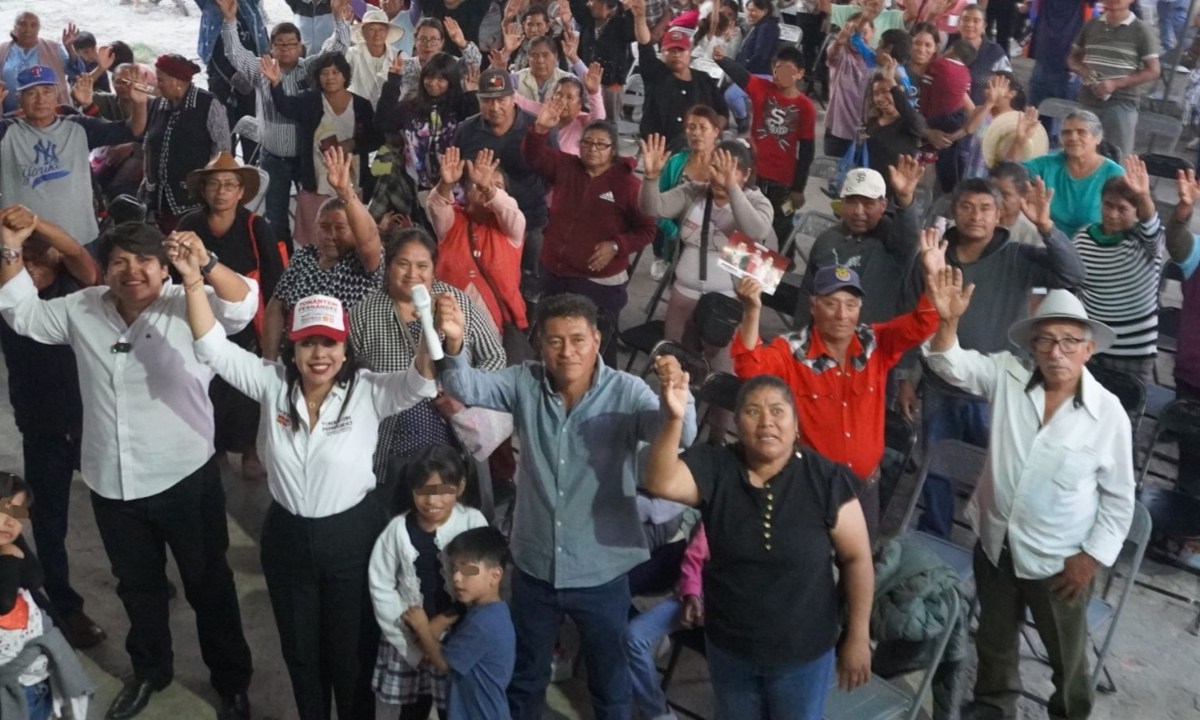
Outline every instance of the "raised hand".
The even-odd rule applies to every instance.
[[[62,32],[62,42],[63,48],[67,51],[69,56],[75,57],[74,41],[78,39],[79,31],[77,27],[73,22],[69,22]]]
[[[1144,162],[1136,154],[1131,154],[1125,157],[1123,164],[1126,172],[1124,177],[1126,185],[1140,198],[1149,197],[1151,192],[1149,175]]]
[[[163,239],[163,243],[168,259],[186,284],[201,278],[201,269],[208,261],[208,255],[202,241],[193,232],[173,232]]]
[[[626,9],[634,14],[634,17],[645,18],[646,8],[645,0],[620,0]]]
[[[879,74],[894,84],[897,61],[888,53],[881,51],[877,51],[876,56],[876,63],[879,69]]]
[[[720,60],[725,59],[726,55],[724,47],[722,44],[715,44],[712,49],[712,57],[714,62]]]
[[[589,96],[596,95],[600,90],[602,81],[603,69],[599,63],[593,62],[588,68],[588,72],[583,81],[585,90]]]
[[[737,161],[728,150],[719,149],[714,151],[710,162],[709,173],[710,185],[727,190],[737,184],[738,166]]]
[[[985,91],[985,98],[987,103],[994,106],[1000,103],[1011,89],[1011,86],[1008,78],[1002,75],[993,75],[988,79]]]
[[[336,19],[341,19],[345,21],[350,21],[353,16],[349,0],[331,0],[330,4],[332,16]]]
[[[1017,127],[1014,134],[1014,137],[1017,144],[1022,143],[1029,138],[1036,125],[1040,122],[1038,112],[1034,106],[1026,107],[1018,121]]]
[[[457,47],[462,48],[467,45],[467,41],[459,23],[453,18],[447,17],[443,19],[443,24],[446,31],[446,37]]]
[[[1195,170],[1190,169],[1178,171],[1176,179],[1179,197],[1179,208],[1185,208],[1189,216],[1194,205],[1200,197],[1200,183],[1198,183]]]
[[[745,276],[738,280],[735,286],[735,293],[742,305],[745,311],[755,311],[761,309],[762,305],[761,297],[762,293],[762,285],[753,277],[749,276]]]
[[[562,113],[565,108],[565,102],[560,95],[555,94],[547,99],[543,104],[537,116],[535,124],[538,132],[543,134],[547,133],[559,123]]]
[[[94,82],[92,76],[88,73],[81,73],[76,79],[71,88],[71,95],[80,109],[85,109],[91,106],[94,101]]]
[[[500,162],[491,149],[485,148],[477,153],[474,161],[467,161],[466,166],[467,175],[473,185],[478,189],[485,191],[492,187],[496,170],[499,168]]]
[[[37,224],[37,217],[22,206],[11,206],[0,212],[0,243],[6,248],[16,250],[20,249],[24,243],[33,233]]]
[[[465,316],[462,309],[452,294],[442,293],[434,297],[434,327],[444,336],[448,350],[452,344],[456,347],[463,341],[465,330]]]
[[[1032,180],[1023,202],[1023,211],[1027,218],[1036,225],[1043,235],[1049,234],[1053,228],[1053,221],[1051,215],[1051,205],[1055,190],[1047,188],[1043,179],[1039,177]]]
[[[279,84],[282,79],[282,71],[278,62],[271,55],[263,55],[260,59],[260,70],[262,74],[273,86]]]
[[[523,33],[519,25],[514,23],[508,25],[503,28],[503,50],[509,57],[521,47],[524,37]]]
[[[488,51],[489,62],[490,66],[497,67],[507,67],[507,59],[504,54],[500,49],[494,48]]]
[[[920,240],[920,256],[923,267],[927,275],[939,271],[946,266],[945,257],[947,242],[942,238],[942,233],[936,228],[931,227],[921,231]]]
[[[446,148],[446,152],[440,155],[440,179],[442,184],[448,187],[455,185],[461,179],[464,169],[464,164],[462,160],[459,148],[455,146]]]
[[[902,154],[898,156],[896,165],[889,165],[889,171],[890,183],[898,205],[905,207],[911,204],[918,186],[926,169],[911,156]]]
[[[565,27],[561,37],[562,50],[568,61],[572,64],[579,59],[578,52],[580,39],[579,34],[569,27]]]
[[[926,274],[926,295],[930,303],[937,311],[943,321],[956,320],[962,316],[969,306],[971,297],[975,288],[974,284],[964,286],[962,271],[957,268],[947,266],[934,273]]]
[[[655,368],[660,384],[660,392],[661,402],[666,408],[671,419],[681,419],[685,417],[689,394],[690,375],[683,370],[677,357],[668,355],[662,355],[655,359]]]
[[[389,74],[403,75],[405,56],[403,52],[398,52],[391,62],[388,69]]]
[[[643,162],[644,176],[646,181],[656,181],[661,174],[665,165],[672,154],[666,151],[666,140],[664,136],[659,134],[652,134],[644,140],[639,141]]]
[[[327,170],[327,180],[331,188],[341,197],[346,193],[352,193],[350,173],[352,158],[343,149],[340,144],[335,144],[324,151],[323,156]]]
[[[237,16],[237,0],[217,0],[217,4],[225,21],[235,21]]]
[[[479,83],[481,72],[480,66],[475,64],[467,64],[466,71],[462,77],[463,92],[477,92],[479,88]]]

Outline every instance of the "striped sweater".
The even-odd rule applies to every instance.
[[[1089,317],[1107,324],[1116,332],[1117,340],[1105,354],[1127,358],[1146,358],[1156,354],[1158,315],[1158,294],[1165,234],[1156,212],[1147,222],[1139,222],[1115,245],[1101,246],[1083,229],[1074,238],[1074,244],[1086,269],[1086,277],[1080,294]]]

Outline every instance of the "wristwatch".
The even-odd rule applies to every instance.
[[[204,266],[200,268],[202,275],[206,276],[211,273],[219,261],[218,256],[215,252],[208,251],[208,261]]]
[[[21,250],[7,247],[0,247],[0,259],[5,263],[11,264],[19,261],[21,257]]]

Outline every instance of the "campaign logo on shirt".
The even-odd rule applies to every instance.
[[[756,131],[757,139],[774,138],[780,148],[785,150],[789,148],[789,139],[799,122],[799,115],[798,110],[795,106],[787,105],[780,105],[775,97],[768,97],[765,104],[763,116],[763,125]]]
[[[278,411],[276,417],[276,421],[281,427],[286,428],[290,428],[290,418],[286,412]]]
[[[58,147],[56,143],[46,138],[41,138],[34,146],[34,160],[32,164],[21,167],[20,171],[25,184],[35,188],[43,183],[68,176],[71,172],[63,166],[58,156]]]
[[[339,419],[325,421],[322,425],[322,430],[326,436],[332,436],[347,433],[352,430],[352,417],[346,416]]]

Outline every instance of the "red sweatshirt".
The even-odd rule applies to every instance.
[[[615,276],[629,269],[629,256],[649,244],[654,238],[656,227],[654,219],[640,212],[638,198],[641,183],[634,174],[634,160],[618,159],[610,169],[594,179],[587,173],[580,158],[547,146],[548,134],[539,134],[532,128],[524,138],[522,150],[527,162],[546,182],[552,191],[548,223],[544,231],[540,262],[550,272],[561,277],[586,278],[603,278]],[[588,269],[588,261],[600,242],[617,242],[620,250],[609,265],[594,273]]]

